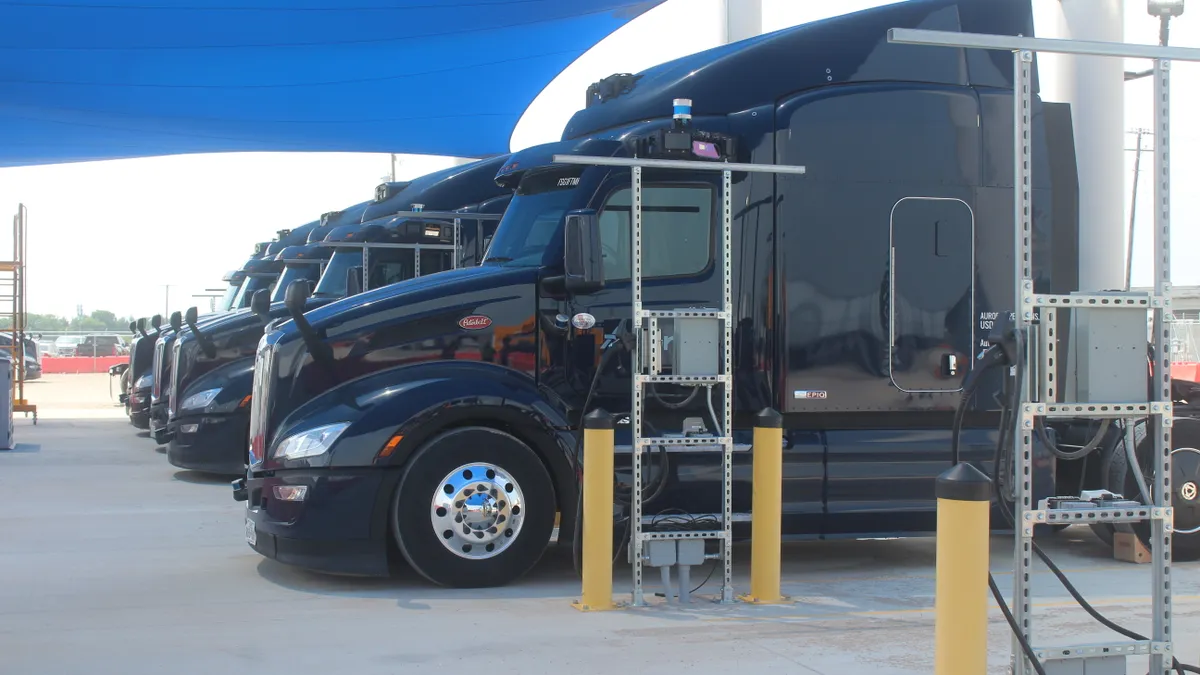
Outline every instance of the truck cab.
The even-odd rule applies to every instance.
[[[306,289],[303,309],[312,309],[344,297],[420,276],[433,275],[482,257],[481,241],[477,235],[463,236],[463,231],[475,225],[464,217],[471,212],[495,214],[479,231],[492,232],[512,192],[495,184],[494,175],[504,160],[501,156],[431,174],[406,183],[393,195],[384,183],[376,192],[378,201],[361,210],[362,218],[379,213],[379,202],[417,204],[413,215],[382,215],[365,222],[331,227],[324,239],[289,254],[304,262],[291,261],[270,297],[264,291],[253,300],[251,310],[238,312],[197,329],[185,329],[173,345],[174,373],[169,385],[168,460],[176,467],[231,475],[245,472],[245,466],[255,349],[267,324],[288,317],[286,289],[296,286]],[[451,211],[465,215],[456,226],[454,220],[419,216],[425,208],[434,213]],[[327,260],[318,280],[315,275],[317,259]]]
[[[755,414],[769,407],[783,414],[783,532],[786,539],[927,535],[936,529],[935,478],[951,465],[951,426],[976,354],[988,347],[995,317],[1012,313],[1012,60],[972,51],[892,45],[885,36],[893,26],[1030,36],[1033,16],[1028,2],[913,0],[796,27],[695,54],[622,78],[623,87],[596,86],[557,142],[513,153],[495,179],[516,191],[481,266],[404,282],[325,305],[274,326],[259,342],[251,416],[249,470],[233,494],[247,503],[247,540],[256,551],[286,563],[329,572],[386,575],[391,561],[403,560],[429,581],[453,587],[507,584],[532,567],[546,548],[559,514],[559,542],[577,541],[581,419],[599,407],[617,416],[616,483],[628,486],[642,472],[650,527],[671,512],[720,512],[720,453],[654,451],[640,467],[631,463],[632,343],[631,265],[633,177],[629,168],[603,165],[605,157],[803,165],[807,175],[734,172],[726,194],[720,172],[643,168],[639,181],[643,267],[642,306],[655,311],[719,306],[726,250],[732,269],[733,344],[724,357],[733,375],[733,511],[749,512],[752,491],[749,446]],[[1077,182],[1070,108],[1034,99],[1032,145],[1035,293],[1069,293],[1077,288]],[[721,425],[703,386],[655,385],[649,391],[645,424],[659,436],[714,433]],[[990,472],[998,439],[1000,375],[983,381],[966,405],[963,458]],[[1046,497],[1104,485],[1097,463],[1063,462],[1037,444],[1033,490]],[[1092,431],[1086,424],[1055,428],[1064,443],[1085,444]],[[1197,538],[1175,537],[1175,555],[1197,552]],[[675,113],[680,98],[695,102],[684,125]],[[590,166],[554,162],[556,154],[588,157]],[[595,251],[597,265],[582,265],[579,251]],[[727,241],[721,234],[724,209],[733,224]],[[627,497],[617,522],[631,517]],[[663,357],[671,363],[669,330]]]
[[[230,289],[233,293],[229,310],[188,317],[194,322],[203,324],[222,316],[228,312],[247,307],[254,292],[258,290],[272,289],[284,265],[274,259],[284,247],[305,242],[309,232],[321,225],[320,221],[314,221],[291,230],[278,231],[279,238],[270,242],[261,242],[256,245],[253,256],[232,276]],[[152,356],[151,374],[148,379],[150,386],[149,423],[150,437],[156,444],[165,444],[168,439],[166,426],[167,418],[167,400],[164,395],[164,385],[170,373],[170,347],[177,333],[184,327],[184,316],[179,312],[173,312],[167,329],[158,331]]]

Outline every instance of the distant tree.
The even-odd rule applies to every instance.
[[[86,332],[105,331],[109,328],[101,321],[89,316],[84,317],[76,317],[70,321],[69,330]]]
[[[60,331],[67,330],[68,324],[67,319],[50,314],[39,314],[29,313],[26,318],[26,332],[49,331]],[[11,317],[0,317],[0,329],[11,329]]]
[[[90,313],[90,318],[97,320],[108,330],[117,330],[120,328],[117,317],[113,312],[105,310],[95,310]]]

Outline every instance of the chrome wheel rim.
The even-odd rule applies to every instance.
[[[524,520],[524,499],[520,486],[512,476],[498,465],[482,462],[462,465],[445,476],[436,488],[431,500],[430,514],[431,524],[440,541],[449,551],[462,558],[472,560],[486,559],[499,555],[516,541]]]

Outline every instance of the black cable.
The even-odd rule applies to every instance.
[[[1044,668],[1034,655],[1033,650],[1024,636],[1017,624],[1015,618],[1012,614],[998,588],[992,575],[989,572],[988,579],[989,587],[1003,614],[1031,664],[1038,675],[1046,675]]]

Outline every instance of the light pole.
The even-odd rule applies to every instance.
[[[169,289],[175,285],[171,284],[163,284],[164,289],[165,293],[164,298],[164,311],[163,316],[169,316],[169,301],[170,293]]]

